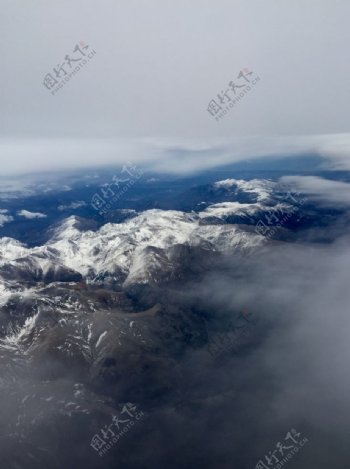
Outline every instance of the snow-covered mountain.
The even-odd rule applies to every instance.
[[[82,442],[81,453],[86,454],[92,436],[101,428],[105,428],[121,402],[137,402],[146,408],[157,408],[167,399],[177,406],[191,398],[202,403],[202,391],[206,400],[217,392],[214,388],[200,385],[200,396],[188,389],[188,370],[185,362],[182,369],[178,364],[190,349],[201,355],[200,362],[211,359],[205,348],[210,342],[231,328],[234,335],[250,320],[236,305],[229,308],[230,323],[226,322],[226,312],[212,306],[201,289],[195,293],[196,282],[204,277],[210,281],[228,267],[241,276],[241,257],[261,250],[276,242],[256,231],[256,224],[267,213],[272,221],[287,212],[293,212],[293,202],[282,193],[276,181],[262,180],[225,179],[214,183],[197,185],[185,192],[176,209],[164,208],[169,200],[132,209],[127,203],[123,209],[128,217],[119,217],[118,222],[99,225],[95,218],[72,215],[51,225],[39,239],[34,247],[10,237],[0,238],[0,399],[10,403],[2,416],[1,435],[12,448],[21,445],[18,467],[33,467],[23,464],[29,454],[35,468],[38,460],[55,453],[57,439],[71,449],[70,439],[76,428]],[[262,338],[257,324],[251,334],[234,344],[239,353],[244,353]],[[219,400],[223,390],[217,385]],[[64,211],[58,208],[59,218]]]
[[[78,294],[76,286],[82,282],[94,288],[105,288],[119,291],[142,285],[158,285],[180,281],[191,275],[195,276],[209,268],[210,262],[228,254],[245,255],[272,241],[255,231],[257,221],[267,212],[276,218],[283,212],[291,211],[293,207],[280,190],[278,183],[263,179],[256,179],[248,181],[237,179],[225,179],[211,184],[194,188],[194,199],[202,198],[197,210],[188,211],[152,209],[139,213],[133,210],[128,218],[119,223],[106,223],[98,229],[92,227],[91,221],[74,216],[70,216],[48,230],[48,240],[45,244],[34,247],[29,247],[15,239],[4,237],[0,239],[0,305],[6,313],[19,319],[19,324],[24,327],[24,321],[41,311],[68,312],[73,308],[90,309],[91,304],[98,308],[103,307],[95,297],[89,299],[90,303],[86,301],[87,294]],[[8,324],[7,317],[2,318],[0,326],[4,332]],[[47,293],[48,287],[61,294]],[[110,300],[110,304],[117,305],[118,301]]]
[[[65,220],[54,232],[52,239],[43,246],[27,248],[16,240],[6,238],[0,239],[0,276],[7,280],[46,281],[77,281],[82,277],[90,281],[95,281],[102,276],[110,275],[113,279],[125,284],[136,282],[144,283],[148,280],[152,271],[166,267],[172,262],[172,250],[175,246],[180,245],[222,252],[231,251],[236,249],[243,250],[257,246],[264,242],[264,237],[234,225],[205,223],[206,219],[213,214],[214,208],[198,214],[173,211],[149,210],[121,224],[106,224],[97,231],[83,231],[79,230],[80,220],[73,216]]]
[[[28,283],[31,288],[35,282],[49,283],[54,281],[77,282],[83,279],[90,283],[102,283],[108,280],[122,287],[134,284],[142,284],[176,278],[183,262],[184,251],[180,252],[179,247],[202,252],[222,253],[245,252],[266,243],[266,239],[254,231],[254,224],[264,212],[276,213],[291,210],[292,206],[278,198],[278,183],[268,180],[246,180],[226,179],[195,190],[206,198],[206,202],[201,202],[197,211],[185,212],[181,211],[153,209],[138,213],[134,211],[131,217],[120,223],[107,223],[97,230],[87,229],[88,223],[76,216],[71,216],[49,231],[52,237],[43,245],[30,248],[12,238],[0,238],[0,281],[3,299],[8,296],[9,290],[8,282],[18,285],[18,290],[23,290],[23,285]]]

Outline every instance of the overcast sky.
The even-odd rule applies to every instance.
[[[350,66],[346,53],[350,38],[350,2],[346,0],[297,0],[289,1],[263,0],[171,0],[84,0],[49,2],[45,0],[3,0],[0,22],[2,70],[1,76],[0,139],[1,173],[34,171],[132,160],[151,163],[162,169],[179,169],[176,151],[188,153],[184,170],[213,166],[218,163],[267,154],[298,153],[305,150],[332,157],[336,167],[349,167],[350,141],[349,129],[350,115]],[[261,79],[224,118],[217,121],[207,112],[208,102],[229,85],[243,67],[252,70]],[[64,62],[66,54],[77,59],[82,56],[72,50],[81,40],[97,53],[54,95],[42,84],[45,75]]]

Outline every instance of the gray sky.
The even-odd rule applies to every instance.
[[[42,0],[3,0],[0,24],[2,68],[0,79],[2,101],[0,111],[0,153],[2,174],[118,162],[129,160],[151,163],[162,170],[187,170],[260,155],[312,151],[332,157],[336,167],[349,168],[350,140],[349,132],[350,112],[350,67],[346,52],[350,39],[348,24],[350,5],[349,0],[299,0],[277,2],[273,0],[191,0],[103,0],[99,2],[88,0],[49,2]],[[260,82],[218,123],[207,111],[207,105],[246,66],[260,76]],[[54,96],[43,85],[43,78],[67,56],[81,57],[71,51],[80,40],[96,51],[96,55]],[[176,149],[188,152],[180,169]]]

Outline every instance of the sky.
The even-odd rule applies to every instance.
[[[334,169],[350,169],[350,107],[350,65],[343,51],[350,42],[348,23],[350,8],[349,0],[296,0],[292,2],[265,0],[218,0],[214,2],[206,0],[141,0],[61,1],[57,3],[38,0],[31,1],[3,0],[0,23],[2,70],[1,76],[0,137],[1,174],[20,173],[122,163],[127,160],[152,165],[156,170],[186,172],[234,161],[269,155],[313,153],[326,157]],[[218,121],[206,110],[210,101],[229,88],[229,82],[240,83],[238,73],[246,68],[261,79]],[[43,85],[44,77],[60,64],[69,72],[66,56],[75,59],[74,66],[94,50],[92,55],[68,82],[54,94]],[[80,43],[82,53],[73,49]]]

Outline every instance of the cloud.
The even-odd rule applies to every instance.
[[[350,184],[344,182],[331,180],[315,176],[285,176],[280,179],[282,183],[286,183],[291,185],[301,192],[308,195],[310,199],[320,202],[326,205],[333,205],[345,207],[350,207]]]
[[[0,227],[4,226],[5,224],[13,221],[14,219],[13,217],[8,215],[4,215],[4,213],[7,213],[7,210],[1,210],[0,213]]]
[[[2,58],[3,68],[8,71],[0,80],[4,100],[1,131],[2,136],[15,136],[16,140],[29,136],[40,139],[76,136],[83,138],[139,137],[172,138],[176,143],[189,136],[199,139],[229,138],[233,135],[292,135],[346,132],[349,119],[349,89],[345,86],[339,90],[339,82],[348,82],[350,67],[342,53],[343,46],[350,42],[350,34],[347,22],[350,6],[345,0],[335,2],[310,0],[307,5],[296,2],[277,3],[272,0],[256,2],[250,7],[245,0],[219,0],[215,8],[206,0],[168,2],[153,0],[151,6],[127,0],[116,3],[106,0],[103,7],[97,11],[93,0],[77,0],[74,5],[64,2],[61,7],[60,21],[56,23],[55,10],[40,0],[33,6],[7,2],[0,20],[4,47]],[[208,102],[226,90],[243,67],[249,67],[262,77],[259,85],[219,123],[207,113]],[[96,51],[96,56],[55,97],[43,86],[43,79],[48,72],[54,74],[53,68],[65,62],[64,58],[81,39]],[[13,18],[17,18],[17,37],[13,39]],[[22,81],[22,66],[26,71],[26,87]],[[66,35],[62,38],[61,29],[66,22]],[[85,32],[86,37],[79,39],[79,32]],[[24,62],[19,67],[18,56]],[[28,158],[25,166],[32,166]],[[81,8],[87,13],[82,17]]]
[[[289,429],[295,428],[310,440],[307,454],[300,455],[298,468],[325,467],[322,461],[330,462],[329,447],[335,449],[331,451],[334,467],[340,467],[349,454],[346,443],[347,415],[344,410],[350,407],[350,379],[346,371],[348,366],[350,323],[348,308],[350,301],[349,283],[350,237],[342,237],[331,245],[277,244],[264,252],[246,259],[227,258],[219,268],[208,273],[202,281],[198,280],[181,289],[185,304],[193,303],[199,311],[205,311],[207,315],[209,341],[214,317],[223,324],[239,311],[244,309],[250,312],[257,321],[253,328],[256,344],[237,354],[230,353],[228,348],[213,364],[208,371],[204,355],[189,363],[189,370],[201,370],[200,386],[208,390],[214,382],[217,387],[231,389],[233,397],[226,400],[225,404],[216,407],[216,416],[222,418],[223,452],[243,463],[237,467],[253,466],[283,438]],[[208,440],[217,436],[216,432],[208,430]],[[193,379],[189,379],[187,385],[189,390],[193,385]],[[241,451],[248,446],[251,452]],[[254,447],[249,446],[254,438]]]
[[[47,216],[48,215],[38,212],[32,212],[25,210],[21,210],[17,212],[17,215],[23,217],[27,219],[31,219],[46,218]]]
[[[349,168],[349,90],[345,85],[339,93],[339,79],[346,83],[350,76],[350,66],[342,54],[343,45],[350,42],[350,32],[346,20],[349,16],[350,4],[344,1],[333,2],[310,0],[307,6],[294,2],[277,3],[271,0],[248,7],[245,0],[219,0],[215,9],[207,0],[195,0],[190,6],[183,0],[174,3],[152,0],[152,7],[125,0],[115,3],[106,0],[104,7],[97,12],[93,0],[77,0],[73,7],[67,3],[61,7],[61,22],[56,23],[55,10],[40,1],[31,7],[8,2],[0,20],[3,39],[2,67],[9,72],[0,77],[4,103],[1,112],[0,153],[2,174],[20,173],[124,163],[127,159],[166,172],[188,172],[261,156],[292,154],[313,151],[331,159],[334,168]],[[226,90],[243,67],[249,67],[262,77],[259,85],[219,123],[206,111],[209,101]],[[97,52],[92,61],[54,97],[43,85],[43,78],[56,67],[81,39]],[[17,36],[13,39],[13,17],[18,19]],[[89,31],[89,37],[77,38],[77,31]],[[21,74],[24,67],[27,79],[24,87]],[[61,31],[63,22],[67,32],[63,41]],[[297,31],[286,23],[298,25]],[[81,17],[81,7],[87,14]],[[18,56],[23,61],[19,67]],[[47,32],[47,24],[53,25]]]
[[[161,138],[129,139],[110,138],[106,139],[89,138],[83,139],[64,138],[48,139],[0,139],[0,154],[6,162],[1,169],[3,175],[28,173],[98,167],[105,165],[121,165],[131,162],[155,171],[170,173],[190,173],[232,163],[247,162],[268,157],[273,159],[290,158],[297,156],[312,155],[320,157],[324,169],[338,169],[339,165],[346,169],[346,155],[350,154],[350,134],[335,135],[283,136],[240,137],[227,139],[181,139],[177,140]],[[343,143],[341,152],[331,150],[336,149],[339,139],[348,144]],[[29,158],[30,165],[26,164]]]
[[[70,209],[74,210],[78,208],[83,207],[87,205],[86,202],[82,201],[74,201],[69,204],[65,205],[59,205],[58,208],[59,211],[69,210]]]

